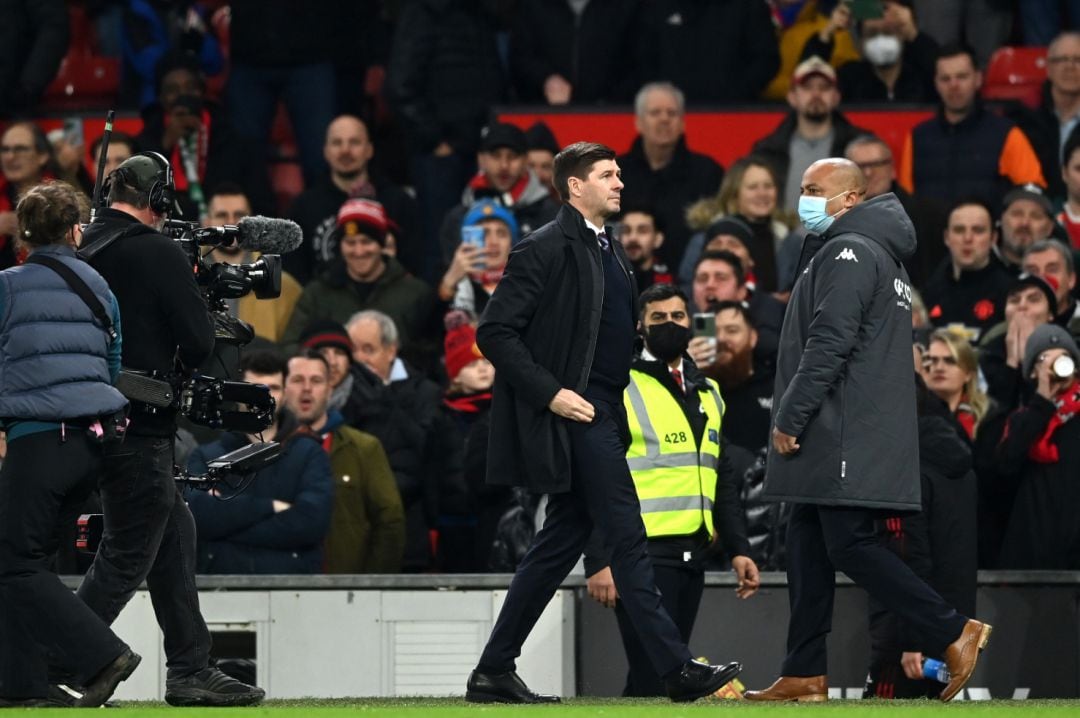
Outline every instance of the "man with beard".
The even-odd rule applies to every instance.
[[[642,291],[656,284],[671,284],[674,279],[666,264],[662,262],[656,254],[664,242],[664,233],[660,230],[656,213],[644,207],[634,207],[624,210],[618,229],[618,238],[633,266],[638,286]]]
[[[1015,187],[1005,195],[1000,223],[1000,240],[997,246],[997,254],[1002,263],[1015,275],[1022,271],[1022,260],[1025,250],[1034,243],[1048,239],[1054,233],[1055,225],[1051,203],[1039,186],[1032,184]]]
[[[798,202],[800,181],[804,170],[813,162],[827,157],[840,155],[851,140],[869,131],[854,126],[837,109],[841,98],[838,90],[836,73],[832,66],[819,57],[813,56],[799,64],[795,69],[787,99],[792,110],[775,131],[756,142],[751,153],[762,156],[772,165],[776,178],[782,183],[778,197],[783,208],[794,209]]]
[[[949,203],[973,197],[995,207],[1010,185],[1030,183],[1046,186],[1037,156],[1024,133],[1011,122],[984,108],[978,97],[982,76],[969,49],[954,45],[940,49],[936,63],[935,84],[941,102],[937,115],[915,126],[907,136],[900,163],[899,183],[908,192]]]
[[[773,366],[754,360],[754,348],[758,342],[758,333],[744,304],[735,300],[716,303],[716,360],[710,365],[702,367],[702,371],[719,384],[729,416],[738,420],[724,422],[723,437],[732,444],[756,452],[768,444],[773,392]]]
[[[758,336],[758,340],[754,348],[754,355],[763,362],[770,363],[774,360],[778,346],[779,333],[784,317],[784,304],[770,294],[763,292],[751,292],[747,286],[743,267],[737,256],[730,252],[721,250],[704,252],[694,269],[693,294],[694,311],[701,313],[713,312],[717,302],[731,301],[744,303]],[[698,365],[704,366],[713,363],[701,342],[695,341],[691,346],[691,356]]]
[[[288,217],[299,224],[304,233],[304,243],[300,248],[283,256],[283,267],[304,285],[328,267],[340,254],[335,230],[338,211],[349,198],[360,198],[378,201],[397,225],[393,228],[398,255],[403,265],[415,273],[420,271],[422,248],[415,245],[414,219],[417,215],[415,200],[401,188],[377,174],[370,165],[375,151],[367,126],[363,120],[351,115],[339,115],[327,126],[323,154],[330,169],[329,175],[320,183],[307,189],[296,198],[288,212]]]
[[[726,406],[714,381],[703,376],[684,355],[691,336],[687,296],[670,284],[655,284],[640,295],[640,329],[644,335],[644,352],[633,362],[624,399],[631,437],[627,458],[639,500],[647,537],[647,548],[664,606],[678,627],[684,641],[689,641],[704,587],[705,562],[717,537],[721,537],[738,580],[737,597],[746,599],[755,593],[759,584],[758,568],[750,557],[738,489],[738,476],[722,439]],[[587,547],[585,559],[589,595],[606,607],[614,609],[630,666],[624,696],[663,696],[663,685],[635,631],[628,612],[620,599],[611,573],[609,552],[596,540]]]

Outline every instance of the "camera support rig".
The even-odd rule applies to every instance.
[[[241,485],[251,479],[256,472],[278,459],[282,447],[276,442],[259,442],[244,446],[208,462],[206,474],[194,474],[184,471],[176,471],[174,478],[177,483],[199,490],[208,491],[233,477],[239,477]],[[95,553],[100,543],[104,529],[104,514],[84,514],[78,518],[75,546],[78,551],[86,553]]]

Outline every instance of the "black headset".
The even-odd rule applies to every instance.
[[[117,181],[140,192],[146,193],[149,208],[157,215],[166,215],[174,212],[176,196],[172,166],[161,153],[149,151],[138,153],[126,160],[111,173],[106,182],[105,191],[110,196],[113,184]]]

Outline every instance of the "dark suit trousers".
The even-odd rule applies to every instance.
[[[88,439],[84,428],[66,426],[63,435],[57,429],[24,435],[10,442],[0,475],[0,696],[11,699],[45,698],[48,684],[48,660],[57,665],[81,683],[87,683],[127,647],[48,567],[58,545],[57,519],[83,503],[93,487],[102,461],[102,448]]]
[[[621,417],[622,406],[593,400],[597,416],[590,425],[568,421],[573,473],[571,492],[550,495],[545,523],[519,565],[491,635],[478,664],[479,671],[498,673],[514,670],[520,648],[556,590],[578,560],[595,524],[604,532],[608,545],[612,547],[611,569],[624,606],[642,644],[646,646],[656,674],[663,676],[679,668],[692,657],[677,627],[663,607],[646,550],[646,536],[634,485],[627,464],[617,418]]]
[[[801,677],[827,674],[826,638],[831,629],[836,570],[843,572],[881,604],[901,619],[926,641],[923,650],[932,655],[942,655],[947,646],[960,636],[967,619],[950,606],[897,556],[882,544],[874,529],[873,512],[866,509],[794,504],[787,531],[789,597],[791,612],[787,646],[788,652],[781,675]]]
[[[699,569],[670,565],[658,564],[653,566],[657,587],[661,593],[663,606],[677,626],[684,643],[688,643],[698,611],[704,588],[704,571]],[[653,667],[648,649],[640,640],[624,604],[620,598],[616,605],[615,612],[629,666],[627,680],[622,696],[631,697],[666,697],[666,692],[662,680]]]

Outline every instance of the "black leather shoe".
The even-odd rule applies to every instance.
[[[215,667],[209,667],[188,676],[180,678],[167,679],[165,699],[169,705],[180,707],[199,706],[214,706],[223,707],[256,705],[264,699],[266,693],[263,689],[243,683],[227,675]]]
[[[514,671],[502,673],[485,673],[475,670],[470,675],[467,684],[466,701],[477,703],[506,703],[517,704],[560,703],[560,697],[552,695],[538,694],[531,691]]]
[[[126,649],[115,660],[104,668],[86,685],[82,696],[74,701],[74,707],[97,707],[103,705],[112,695],[120,683],[130,677],[141,661],[141,657],[130,649]]]
[[[689,702],[713,693],[738,675],[742,669],[742,665],[736,661],[722,666],[703,663],[696,660],[689,660],[677,671],[665,678],[665,688],[670,699],[675,702]]]

